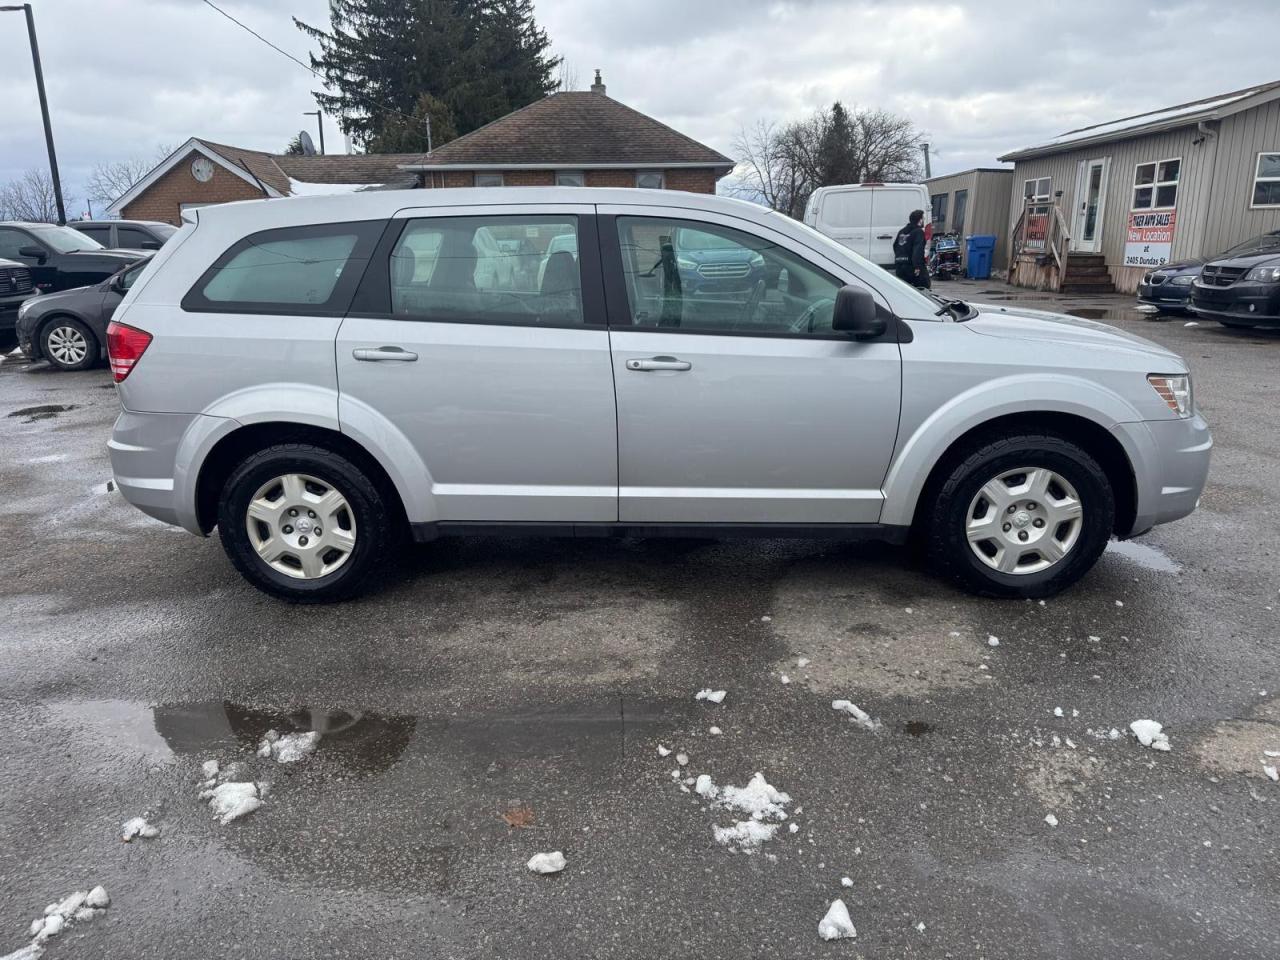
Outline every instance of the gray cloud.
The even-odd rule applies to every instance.
[[[595,66],[602,67],[610,94],[727,153],[744,123],[795,118],[834,100],[908,114],[931,137],[936,173],[993,163],[996,155],[1073,128],[1277,78],[1266,27],[1274,21],[1274,0],[1237,0],[1226,7],[1200,0],[1150,5],[1127,0],[894,2],[814,0],[540,0],[538,17],[585,87]],[[36,15],[61,165],[72,193],[83,194],[83,180],[95,162],[145,154],[195,135],[261,149],[280,149],[309,119],[315,79],[196,0],[36,0]],[[0,116],[0,181],[46,161],[22,17],[0,13],[0,85],[7,107]],[[328,0],[217,0],[227,10],[305,62],[309,44],[290,22],[290,13],[316,24],[326,20]],[[329,120],[330,144],[340,142]]]

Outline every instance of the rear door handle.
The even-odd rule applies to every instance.
[[[396,346],[384,346],[377,348],[355,348],[352,353],[355,360],[359,361],[380,362],[388,361],[411,362],[418,360],[418,354]]]
[[[625,364],[627,369],[633,371],[686,371],[691,369],[692,365],[689,361],[683,361],[671,356],[656,356],[658,357],[628,359]]]

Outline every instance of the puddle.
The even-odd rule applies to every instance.
[[[935,725],[919,720],[913,720],[905,722],[904,729],[907,734],[914,737],[921,737],[927,735],[935,730]]]
[[[1179,573],[1182,566],[1158,548],[1135,540],[1121,541],[1111,540],[1106,547],[1106,552],[1120,556],[1146,569],[1157,572],[1172,573]]]
[[[29,423],[44,419],[54,418],[61,413],[77,409],[79,405],[66,405],[50,404],[23,408],[13,411],[7,415],[8,418],[23,417],[27,418],[24,422]]]
[[[1167,320],[1157,314],[1149,315],[1130,307],[1106,308],[1080,307],[1063,311],[1066,315],[1083,319],[1098,321],[1118,321],[1138,319],[1148,321],[1155,319]]]

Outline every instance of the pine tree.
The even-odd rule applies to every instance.
[[[862,173],[856,154],[856,130],[846,109],[841,102],[836,101],[823,119],[823,123],[817,150],[817,172],[819,185],[834,185],[860,182]]]
[[[328,30],[294,21],[321,49],[310,59],[333,92],[316,91],[318,102],[354,140],[372,149],[394,142],[401,149],[426,151],[426,126],[421,117],[431,114],[434,144],[445,142],[435,128],[440,109],[429,101],[415,120],[425,94],[447,109],[447,118],[457,135],[465,134],[556,89],[560,58],[549,55],[550,40],[534,19],[532,0],[331,0]],[[420,129],[415,142],[413,128]]]

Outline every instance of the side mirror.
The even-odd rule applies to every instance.
[[[161,247],[161,243],[153,240],[149,240],[147,241],[143,241],[140,245],[140,249],[147,250],[159,250]]]
[[[30,245],[19,248],[18,253],[22,257],[34,259],[41,263],[45,261],[47,257],[46,251],[42,247],[34,245]]]
[[[109,286],[110,290],[123,295],[127,291],[124,285],[123,274],[111,278]]]
[[[832,321],[833,329],[844,332],[859,340],[875,338],[883,334],[887,328],[887,322],[880,314],[873,296],[867,289],[853,285],[845,285],[837,292]]]

